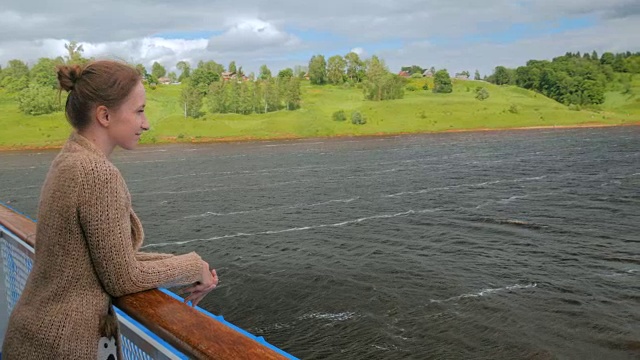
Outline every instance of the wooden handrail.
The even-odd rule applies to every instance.
[[[191,358],[202,359],[286,359],[286,357],[214,319],[156,289],[128,295],[113,300],[116,306],[173,346]],[[35,247],[35,240],[36,226],[35,222],[7,207],[0,204],[0,224],[29,244]]]

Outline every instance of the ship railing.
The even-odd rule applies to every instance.
[[[228,322],[221,316],[214,315],[199,307],[193,308],[185,304],[180,296],[166,289],[154,289],[146,291],[113,299],[120,325],[122,349],[125,359],[274,359],[296,359],[295,357],[268,343],[264,338],[255,336]],[[35,237],[36,225],[33,220],[4,204],[0,204],[0,248],[3,278],[0,282],[0,342],[3,341],[9,316],[15,306],[26,283],[28,275],[32,268],[35,257]]]

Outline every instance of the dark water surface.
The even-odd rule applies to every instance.
[[[112,158],[125,177],[146,233],[146,250],[180,253],[196,250],[219,271],[221,286],[205,299],[202,306],[303,359],[327,359],[524,358],[617,359],[640,358],[640,127],[449,134],[379,138],[143,147],[133,152],[117,152]],[[35,218],[39,191],[54,152],[0,153],[0,199]]]

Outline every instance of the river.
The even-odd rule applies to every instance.
[[[196,251],[217,270],[222,283],[200,305],[302,359],[331,359],[520,358],[623,359],[640,357],[640,127],[613,128],[479,132],[388,137],[150,146],[112,155],[130,187],[135,208],[145,227],[145,250],[179,253]],[[0,200],[35,218],[40,187],[55,151],[0,152]]]

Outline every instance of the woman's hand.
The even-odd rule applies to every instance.
[[[202,280],[198,282],[194,285],[188,288],[184,289],[185,292],[190,294],[184,299],[184,303],[191,301],[193,307],[196,307],[199,302],[211,291],[216,288],[219,281],[215,269],[210,270],[208,263],[202,261]]]

